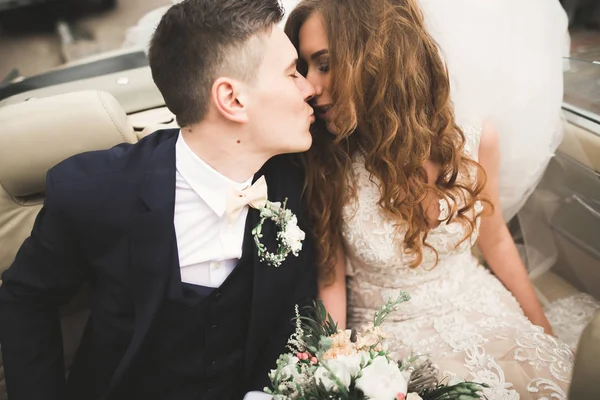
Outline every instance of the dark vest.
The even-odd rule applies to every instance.
[[[184,400],[237,399],[242,378],[251,304],[253,274],[252,255],[244,254],[236,268],[221,286],[216,289],[181,283],[178,263],[171,274],[167,296],[135,364],[130,373],[129,383],[118,398],[153,400]]]

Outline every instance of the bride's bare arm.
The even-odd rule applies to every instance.
[[[326,308],[329,313],[337,323],[339,329],[346,329],[346,307],[347,303],[346,296],[346,269],[345,254],[342,248],[337,251],[337,259],[335,267],[335,277],[333,282],[319,282],[319,297],[323,302]]]
[[[493,203],[495,210],[493,214],[482,218],[478,243],[481,251],[491,269],[500,280],[514,296],[521,306],[526,316],[536,325],[543,327],[546,333],[552,334],[552,329],[537,298],[532,284],[512,238],[503,218],[499,201],[499,174],[500,162],[499,141],[497,132],[491,124],[485,123],[483,129],[479,151],[479,161],[487,175],[487,184],[484,192],[488,199]]]

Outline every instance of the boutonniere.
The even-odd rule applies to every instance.
[[[267,201],[264,206],[260,209],[260,220],[256,227],[251,231],[258,250],[258,255],[261,262],[264,262],[273,267],[279,267],[290,253],[297,257],[302,248],[302,242],[305,238],[305,232],[298,227],[297,217],[288,209],[286,209],[287,197],[283,203]],[[269,252],[264,244],[261,242],[263,225],[266,220],[270,220],[275,223],[277,231],[277,248],[275,252]]]

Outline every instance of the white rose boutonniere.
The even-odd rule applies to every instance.
[[[279,267],[290,253],[297,257],[302,248],[302,243],[305,238],[305,232],[299,228],[297,218],[290,210],[286,208],[287,198],[283,203],[267,201],[264,207],[260,209],[260,220],[257,226],[252,230],[252,234],[256,243],[260,260],[274,267]],[[277,236],[278,245],[276,252],[269,252],[266,247],[261,241],[263,224],[267,219],[273,221],[278,229]]]
[[[297,256],[302,248],[302,243],[305,238],[305,232],[300,229],[297,224],[297,218],[294,214],[280,235],[282,235],[282,239],[285,245],[290,248],[291,252],[296,256]]]

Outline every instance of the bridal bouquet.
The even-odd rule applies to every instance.
[[[428,360],[424,361],[417,357],[399,362],[392,360],[384,346],[385,333],[381,326],[387,316],[398,308],[400,304],[411,299],[407,293],[403,292],[394,300],[390,300],[379,310],[375,313],[374,321],[365,326],[360,333],[339,330],[332,318],[326,311],[322,303],[318,302],[309,310],[308,317],[301,316],[297,306],[296,311],[296,330],[287,343],[291,352],[281,355],[274,370],[269,375],[274,390],[264,389],[276,400],[323,400],[328,399],[345,400],[465,400],[482,398],[481,390],[485,386],[469,382],[464,382],[454,385],[445,385],[438,383],[436,370]]]

